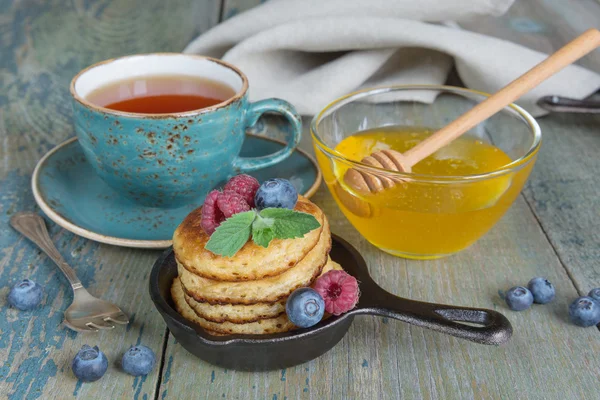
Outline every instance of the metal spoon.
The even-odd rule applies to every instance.
[[[120,308],[113,304],[90,295],[76,275],[75,271],[66,263],[52,242],[46,228],[44,220],[37,214],[28,212],[21,212],[11,217],[10,222],[12,227],[33,242],[53,260],[69,281],[74,293],[73,303],[65,311],[63,323],[70,329],[82,332],[97,331],[101,329],[112,329],[117,324],[128,324],[129,320],[127,316]]]
[[[562,97],[554,95],[555,96],[545,96],[540,98],[537,102],[538,106],[548,111],[566,113],[589,113],[593,114],[600,113],[600,101],[596,100],[588,99],[579,100],[570,98]]]

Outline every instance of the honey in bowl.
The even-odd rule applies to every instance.
[[[476,138],[463,136],[413,166],[412,173],[424,178],[416,180],[404,179],[392,187],[377,193],[359,192],[345,182],[344,175],[350,166],[338,161],[321,162],[321,166],[332,166],[331,171],[323,171],[329,188],[344,213],[354,226],[374,245],[392,254],[412,258],[435,258],[454,253],[471,245],[494,225],[506,211],[519,193],[533,164],[516,171],[485,179],[474,178],[470,181],[465,181],[464,177],[498,171],[514,160],[497,147]],[[358,161],[376,151],[391,149],[403,153],[433,133],[432,129],[417,127],[388,126],[364,131],[345,137],[334,149],[347,159]]]

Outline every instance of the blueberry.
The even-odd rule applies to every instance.
[[[28,311],[37,307],[41,302],[43,295],[43,289],[40,285],[29,279],[25,279],[12,287],[8,296],[8,303],[12,306],[23,311]]]
[[[311,288],[306,287],[295,290],[289,297],[286,303],[286,312],[289,320],[295,325],[302,328],[306,328],[314,325],[321,321],[325,310],[325,303],[321,295]]]
[[[600,303],[600,288],[597,288],[593,289],[589,292],[588,296]]]
[[[257,191],[255,197],[255,204],[258,210],[271,207],[276,208],[282,208],[293,209],[295,206],[298,198],[298,194],[295,188],[289,181],[284,179],[275,178],[264,181]]]
[[[528,288],[532,294],[534,299],[534,303],[545,304],[551,302],[555,296],[555,289],[553,285],[547,279],[540,277],[535,277],[528,282]]]
[[[519,286],[517,286],[510,289],[506,292],[505,300],[508,306],[512,310],[517,311],[521,311],[527,309],[532,305],[533,301],[533,296],[531,292],[526,288]]]
[[[74,374],[80,381],[87,382],[91,382],[99,380],[105,373],[108,367],[108,361],[104,353],[100,351],[97,346],[91,347],[88,345],[83,345],[81,349],[74,358],[72,364],[72,369]]]
[[[122,358],[122,368],[127,373],[134,376],[146,375],[151,372],[155,364],[156,360],[154,352],[148,347],[141,345],[137,345],[129,348]]]
[[[569,313],[571,321],[578,326],[587,327],[597,325],[600,321],[600,304],[590,297],[578,297],[569,307]]]

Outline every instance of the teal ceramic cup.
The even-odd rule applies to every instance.
[[[207,57],[173,53],[135,55],[101,62],[85,69],[73,78],[70,88],[73,100],[75,131],[88,162],[105,183],[124,196],[145,206],[171,208],[193,203],[201,203],[208,192],[236,174],[254,171],[281,162],[293,152],[301,137],[301,119],[290,104],[280,99],[270,99],[253,102],[248,101],[248,80],[242,72],[228,63]],[[232,88],[235,95],[214,106],[186,112],[163,114],[147,114],[117,111],[94,104],[87,99],[90,93],[119,81],[158,76],[183,76],[217,81]],[[282,114],[290,123],[288,143],[284,148],[270,155],[253,158],[239,157],[247,128],[251,128],[265,112]]]

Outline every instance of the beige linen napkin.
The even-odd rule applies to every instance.
[[[545,58],[544,54],[507,41],[460,29],[452,21],[484,15],[501,15],[512,5],[512,0],[271,0],[220,24],[191,42],[183,52],[219,57],[237,66],[247,74],[250,82],[250,99],[255,100],[272,97],[282,98],[290,102],[304,115],[313,115],[335,98],[360,88],[397,84],[444,84],[453,62],[466,87],[486,92],[494,92]],[[521,99],[518,103],[536,116],[547,113],[534,104],[540,96],[550,95],[583,98],[600,88],[600,75],[578,66],[570,66],[542,84]],[[421,97],[415,100],[430,102],[433,97]]]

